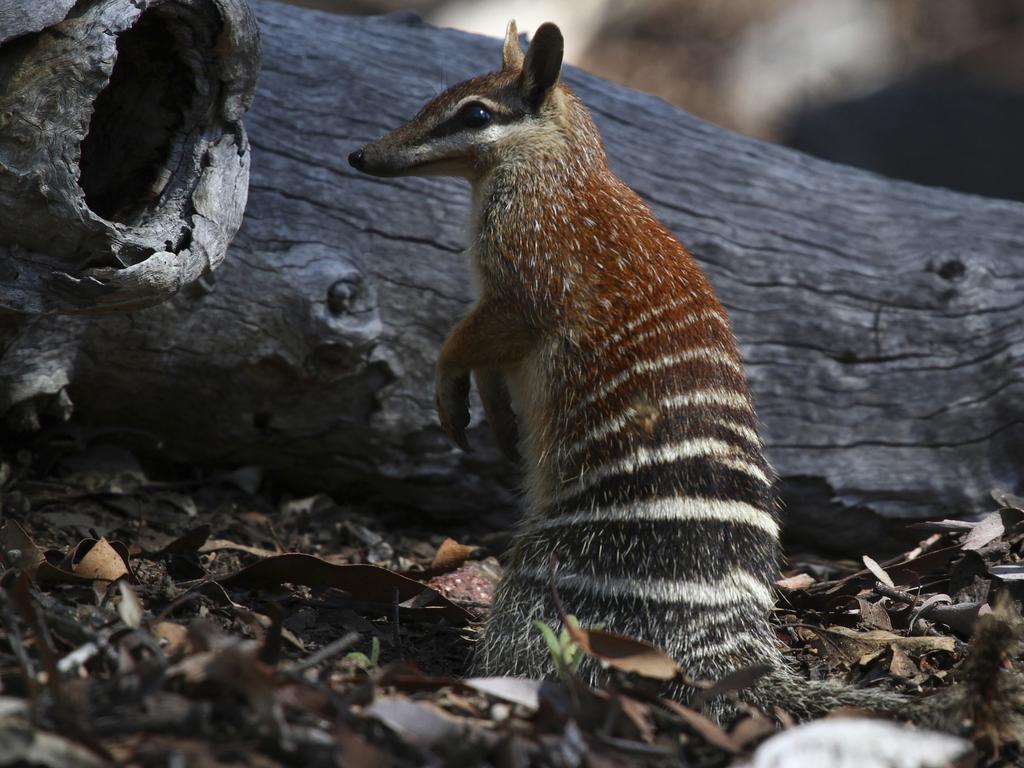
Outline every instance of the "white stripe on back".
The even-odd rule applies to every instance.
[[[556,575],[556,584],[560,587],[569,587],[601,597],[621,598],[645,598],[667,603],[682,603],[712,607],[726,606],[752,601],[767,608],[774,604],[774,594],[771,588],[746,571],[735,569],[716,581],[701,581],[659,578],[620,578],[559,571]],[[549,583],[550,573],[545,565],[518,569],[514,574],[534,582]]]
[[[690,293],[667,304],[660,305],[646,312],[642,312],[633,319],[620,325],[617,330],[601,342],[595,346],[595,351],[599,352],[617,343],[635,329],[643,325],[650,320],[676,308],[692,302],[697,298],[695,294]]]
[[[622,339],[621,348],[628,348],[645,341],[662,336],[671,337],[674,332],[680,331],[702,320],[710,320],[717,321],[727,330],[729,329],[727,321],[722,313],[714,310],[705,310],[698,312],[691,312],[682,319],[673,323],[663,325],[659,324],[648,330],[626,339]]]
[[[720,440],[709,438],[695,438],[668,445],[653,448],[635,447],[629,456],[600,465],[587,468],[580,477],[571,481],[551,499],[549,503],[559,503],[576,496],[611,476],[629,474],[647,466],[672,463],[683,459],[700,457],[711,459],[723,465],[749,475],[767,486],[771,486],[771,481],[762,469],[742,457],[736,447]]]
[[[606,397],[635,376],[671,367],[683,362],[702,360],[731,368],[742,375],[743,367],[728,351],[714,347],[695,347],[680,352],[651,359],[640,360],[593,391],[574,405],[574,412],[577,413],[583,408]]]
[[[747,426],[732,421],[727,419],[714,418],[713,423],[743,438],[756,447],[760,448],[762,444],[759,434],[753,429]]]
[[[658,402],[656,408],[662,414],[679,408],[709,405],[717,405],[739,409],[752,410],[752,405],[746,396],[730,390],[716,388],[691,391],[667,397]],[[587,446],[619,431],[638,418],[632,413],[625,415],[613,417],[589,432],[566,449],[565,456],[570,458]],[[742,434],[741,430],[746,430],[746,436],[757,446],[760,442],[753,430],[742,426],[719,420],[724,426]]]
[[[779,526],[769,513],[745,502],[720,500],[701,497],[673,497],[668,498],[634,502],[629,504],[584,511],[542,519],[531,525],[530,532],[587,524],[608,522],[657,521],[699,521],[722,522],[745,524],[762,529],[774,537],[779,536]]]
[[[720,640],[706,640],[702,642],[696,641],[688,643],[680,658],[685,661],[693,661],[709,657],[720,657],[737,650],[754,648],[763,649],[766,644],[766,638],[757,636],[746,631],[732,634]]]

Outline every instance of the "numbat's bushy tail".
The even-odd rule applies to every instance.
[[[548,586],[548,559],[558,557],[557,588],[566,606],[582,623],[645,639],[670,651],[691,677],[713,679],[753,663],[769,663],[776,669],[746,695],[809,716],[841,704],[900,709],[905,698],[833,685],[810,685],[787,672],[768,618],[774,599],[779,533],[771,469],[766,461],[743,369],[726,315],[697,264],[643,202],[608,169],[600,135],[582,103],[559,82],[563,37],[554,25],[542,25],[524,56],[510,23],[499,71],[456,85],[427,104],[413,120],[349,156],[353,167],[377,175],[442,174],[466,177],[472,184],[469,252],[480,300],[449,334],[437,366],[437,398],[442,427],[464,447],[471,373],[501,446],[523,454],[527,508],[475,660],[476,674],[539,676],[553,672],[552,661],[533,620],[558,623]],[[595,679],[600,673],[594,665],[582,672]]]

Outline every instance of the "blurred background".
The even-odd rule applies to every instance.
[[[566,60],[598,75],[659,96],[708,121],[739,132],[897,178],[994,197],[1024,200],[1024,0],[561,0],[287,0],[291,3],[339,13],[372,14],[412,9],[430,23],[498,37],[509,18],[516,18],[521,32],[531,32],[543,21],[558,22],[566,36]]]

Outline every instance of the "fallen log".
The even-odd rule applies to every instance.
[[[378,179],[358,175],[346,165],[348,152],[409,116],[443,85],[499,65],[499,41],[428,27],[408,15],[366,19],[339,17],[261,1],[253,3],[263,36],[264,66],[253,108],[247,117],[253,159],[248,211],[223,266],[159,306],[118,316],[84,318],[24,316],[1,330],[0,407],[22,424],[74,409],[82,421],[149,433],[149,446],[181,460],[229,466],[260,464],[291,484],[451,515],[509,510],[515,503],[516,469],[501,459],[479,418],[470,434],[474,453],[454,450],[437,427],[432,404],[432,365],[447,328],[470,306],[471,294],[463,254],[467,189],[449,179]],[[890,519],[957,516],[984,510],[991,487],[1024,491],[1024,206],[892,181],[728,133],[655,99],[569,68],[565,79],[588,103],[605,136],[612,165],[692,249],[726,304],[741,343],[772,459],[779,473],[791,531],[817,546],[876,551]]]

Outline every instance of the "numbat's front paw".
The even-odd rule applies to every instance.
[[[504,375],[500,371],[493,369],[477,369],[473,373],[477,388],[486,416],[499,447],[507,458],[515,462],[519,462],[518,443],[518,432],[516,415],[511,405],[510,395]]]
[[[468,399],[470,388],[470,371],[458,372],[443,369],[439,367],[437,372],[435,402],[441,427],[448,437],[457,445],[465,451],[470,450],[466,435],[466,429],[470,421],[469,403]]]

